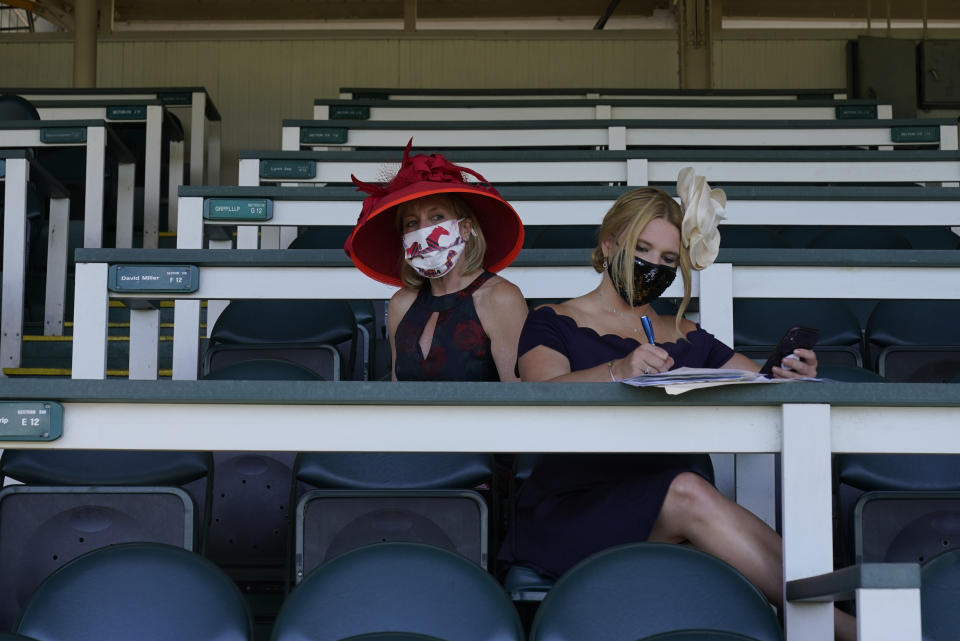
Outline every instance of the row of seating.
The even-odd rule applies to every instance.
[[[392,543],[362,547],[318,567],[284,600],[271,638],[277,641],[521,641],[527,638],[517,613],[497,583],[471,563],[440,548],[418,544]],[[760,592],[732,567],[702,552],[674,545],[643,543],[612,548],[584,560],[561,579],[538,611],[528,638],[532,641],[621,641],[782,641],[783,635],[776,616]],[[249,641],[253,638],[250,614],[239,591],[217,567],[195,554],[162,544],[132,543],[95,551],[74,560],[49,577],[30,598],[13,633],[0,634],[5,641],[110,641],[123,639],[204,641],[215,638],[225,641]],[[941,641],[953,639],[958,622],[955,601],[960,585],[960,551],[952,551],[923,562],[920,572],[921,612],[924,640]]]

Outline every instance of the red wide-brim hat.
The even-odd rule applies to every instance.
[[[347,240],[344,249],[359,269],[376,280],[393,286],[403,286],[400,274],[403,261],[402,238],[395,215],[396,207],[403,203],[434,194],[455,194],[468,204],[476,216],[488,244],[482,265],[490,272],[497,272],[508,266],[516,257],[523,245],[524,231],[519,215],[481,175],[467,168],[454,165],[440,155],[410,155],[412,139],[405,149],[400,169],[387,185],[365,183],[351,177],[360,190],[370,194],[364,201],[357,224]],[[478,182],[465,182],[465,174],[473,176]]]

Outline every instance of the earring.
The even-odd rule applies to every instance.
[[[607,258],[605,257],[602,264],[602,268],[603,270],[607,270],[608,268],[609,267]]]

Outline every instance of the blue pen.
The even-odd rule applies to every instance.
[[[641,317],[641,322],[646,336],[650,344],[655,344],[655,340],[652,322],[650,321],[649,317],[645,315]]]

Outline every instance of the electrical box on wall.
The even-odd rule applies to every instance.
[[[848,48],[849,68],[853,75],[854,97],[859,98],[876,99],[883,103],[893,105],[893,118],[915,118],[917,114],[917,60],[916,41],[907,39],[860,37]]]
[[[918,45],[920,106],[926,109],[941,108],[960,108],[960,40],[925,40]]]

